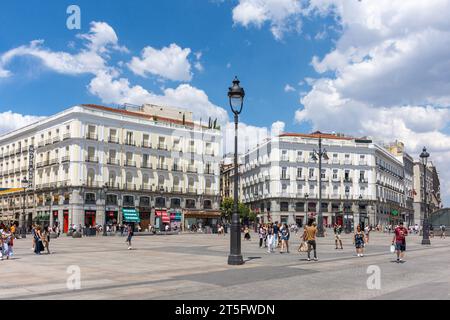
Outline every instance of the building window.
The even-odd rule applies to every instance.
[[[135,205],[134,200],[134,196],[129,196],[125,195],[127,196],[123,196],[123,206],[126,207],[134,207]]]
[[[190,209],[194,209],[195,207],[195,202],[197,202],[193,199],[186,199],[186,208]]]
[[[297,202],[295,205],[295,211],[298,212],[303,212],[304,210],[304,203],[302,202]]]
[[[157,197],[155,200],[155,208],[159,209],[167,207],[166,206],[166,201],[165,197]]]
[[[289,211],[289,203],[287,202],[280,202],[280,210],[281,212],[285,212]]]
[[[118,203],[117,199],[117,195],[115,195],[107,194],[106,201],[106,205],[117,205]]]
[[[140,197],[140,207],[150,207],[150,198],[148,197]]]
[[[96,204],[95,193],[86,193],[85,196],[85,203],[88,204]]]
[[[309,178],[314,178],[314,171],[315,169],[314,168],[310,168],[309,171]]]
[[[174,209],[178,209],[181,208],[181,200],[178,198],[172,198],[171,201],[171,205],[170,207]]]
[[[204,200],[204,209],[212,209],[212,204],[211,200]]]

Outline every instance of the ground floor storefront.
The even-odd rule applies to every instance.
[[[208,233],[212,232],[213,233],[217,232],[217,228],[218,224],[222,224],[221,216],[221,212],[212,210],[208,211],[201,210],[195,211],[184,211],[184,229],[187,231],[200,231]]]

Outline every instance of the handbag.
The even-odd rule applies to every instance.
[[[308,245],[304,240],[300,245],[298,249],[298,252],[307,252],[308,250]]]
[[[393,245],[391,245],[390,248],[390,252],[393,253],[396,251],[396,247]]]

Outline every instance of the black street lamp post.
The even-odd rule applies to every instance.
[[[322,159],[327,160],[329,159],[327,153],[326,149],[322,149],[322,138],[319,132],[319,149],[318,151],[314,150],[312,159],[316,161],[318,160],[319,162],[319,193],[318,214],[318,231],[317,236],[320,237],[324,237],[323,219],[322,214]]]
[[[23,187],[23,214],[21,230],[21,237],[25,238],[26,236],[26,193],[27,189],[29,186],[29,182],[26,177],[24,177],[21,182]]]
[[[230,254],[228,258],[228,265],[240,265],[244,264],[243,258],[241,252],[241,229],[238,208],[238,125],[239,115],[242,111],[245,94],[245,90],[239,86],[240,82],[236,76],[233,82],[233,86],[229,88],[228,95],[231,109],[234,114],[235,130],[235,144],[234,167],[234,208],[232,218],[230,240]]]
[[[423,185],[424,193],[424,209],[423,230],[423,234],[422,245],[429,245],[431,244],[429,236],[429,220],[428,222],[427,192],[426,186],[427,184],[426,175],[428,159],[430,155],[427,151],[425,146],[420,156],[422,162],[424,173]]]
[[[350,233],[351,231],[351,225],[349,216],[349,212],[347,211],[347,207],[349,203],[348,201],[350,193],[350,191],[348,187],[346,187],[345,192],[346,202],[344,206],[344,214],[346,218],[346,233]]]
[[[106,183],[103,187],[104,199],[104,219],[103,232],[103,236],[107,236],[107,202],[107,198],[108,186]]]

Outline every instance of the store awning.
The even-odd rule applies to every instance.
[[[184,215],[185,215],[185,218],[208,218],[216,218],[221,216],[221,211],[207,211],[200,210],[196,211],[186,211]]]
[[[124,222],[135,222],[139,223],[140,221],[139,214],[136,209],[124,209],[126,208],[122,209],[123,213]]]
[[[161,217],[163,223],[170,223],[170,219],[168,214],[167,211],[163,210],[158,210],[154,213],[156,213],[156,216]]]

